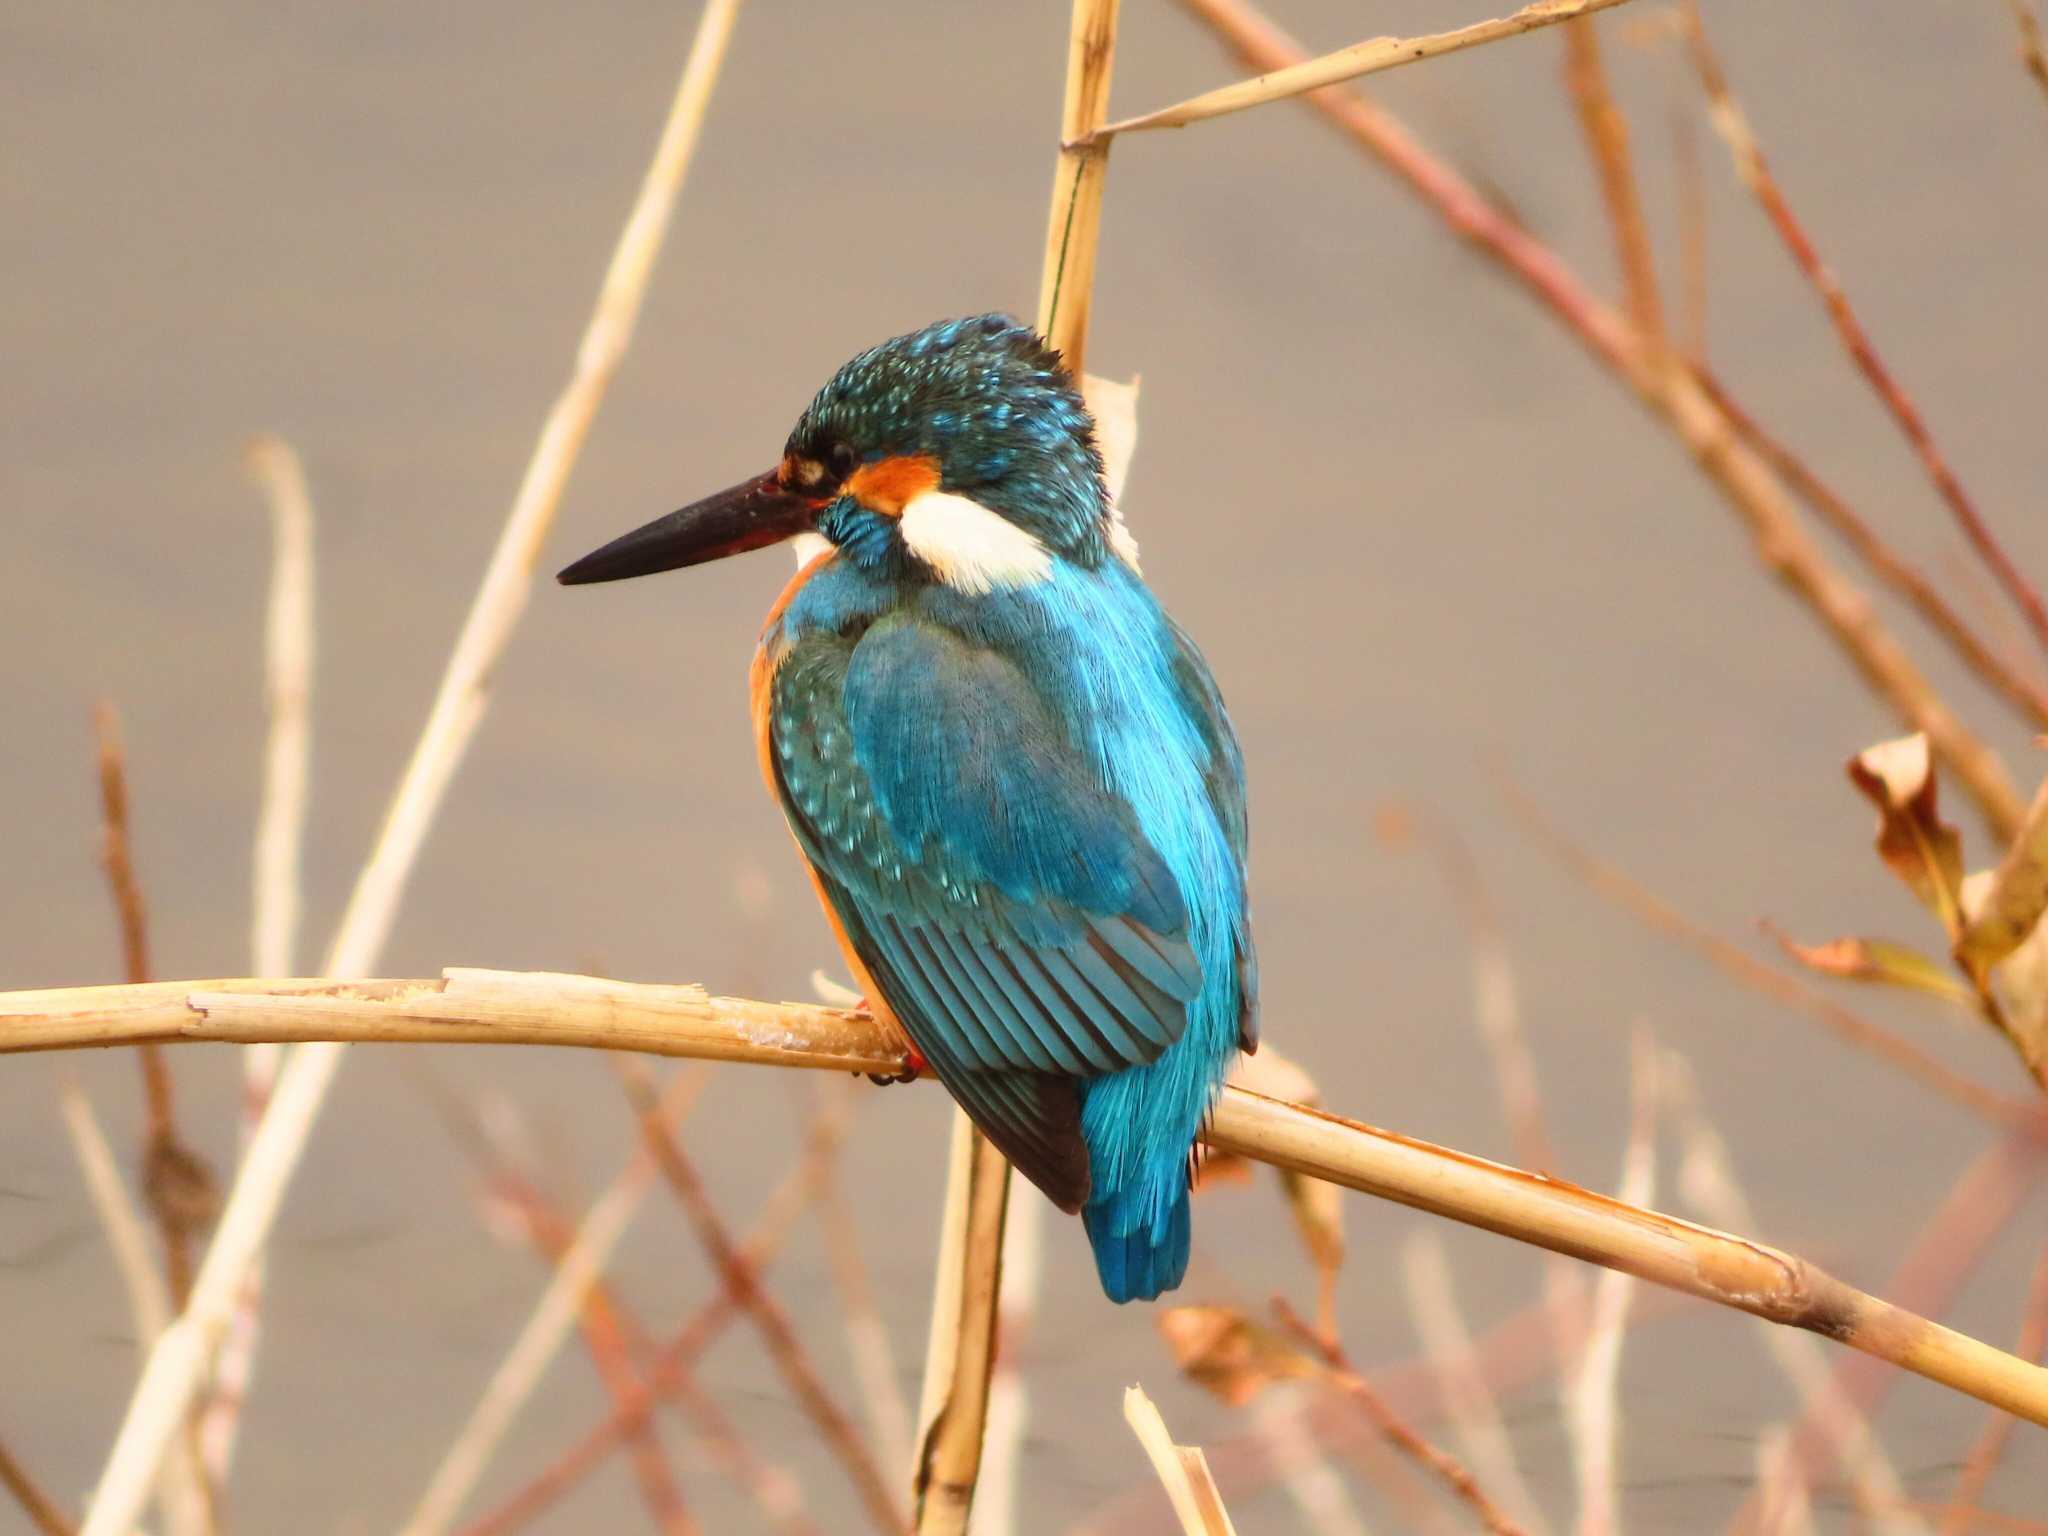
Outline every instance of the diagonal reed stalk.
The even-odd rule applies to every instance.
[[[712,997],[695,987],[647,986],[559,975],[451,970],[443,979],[350,984],[238,982],[0,993],[0,1052],[178,1040],[361,1041],[578,1045],[688,1057],[899,1076],[908,1065],[899,1033],[874,1017],[822,1007]],[[2048,1427],[2048,1371],[1856,1290],[1797,1256],[1536,1175],[1325,1113],[1227,1088],[1203,1139],[1213,1148],[1296,1171],[1612,1269],[1786,1326],[1804,1328]],[[2031,1125],[2008,1138],[2008,1156],[2031,1168],[2041,1162],[2043,1133]]]
[[[533,567],[589,428],[627,347],[722,61],[739,0],[708,0],[652,163],[617,245],[568,383],[550,411],[415,750],[345,911],[324,970],[331,976],[361,974],[374,966],[429,826],[485,711],[490,681],[531,591]],[[131,1399],[81,1536],[126,1536],[175,1429],[185,1419],[235,1311],[245,1277],[260,1254],[342,1059],[342,1047],[329,1041],[293,1055],[279,1075],[275,1096],[251,1142],[185,1311],[158,1342]]]

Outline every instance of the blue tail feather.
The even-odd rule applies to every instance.
[[[1189,1259],[1191,1225],[1189,1195],[1184,1183],[1161,1221],[1148,1220],[1141,1204],[1122,1192],[1104,1201],[1087,1205],[1083,1211],[1084,1224],[1092,1246],[1102,1287],[1111,1301],[1151,1300],[1181,1284]]]

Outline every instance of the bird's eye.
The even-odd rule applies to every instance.
[[[842,482],[853,473],[858,463],[858,457],[851,445],[844,441],[833,443],[827,454],[827,466],[834,481]]]

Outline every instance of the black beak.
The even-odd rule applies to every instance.
[[[774,544],[812,527],[823,502],[785,491],[774,472],[749,480],[653,521],[610,542],[558,572],[558,581],[566,585],[606,582],[687,567]]]

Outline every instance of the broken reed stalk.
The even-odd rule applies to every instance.
[[[429,826],[486,707],[490,680],[527,600],[535,562],[589,428],[627,347],[722,61],[739,0],[707,0],[656,152],[615,249],[569,381],[550,411],[451,658],[427,721],[351,897],[325,966],[328,975],[361,974],[372,969]],[[259,1257],[340,1063],[341,1047],[331,1041],[294,1054],[280,1074],[274,1099],[249,1147],[184,1315],[161,1338],[132,1397],[81,1536],[125,1536],[177,1424],[185,1418],[230,1320],[250,1265]]]
[[[312,671],[315,643],[313,567],[314,515],[300,458],[288,442],[268,433],[249,442],[244,466],[264,491],[272,527],[272,567],[265,628],[265,700],[268,728],[253,858],[251,951],[256,975],[286,975],[294,973],[301,908],[301,866],[310,776]],[[200,1410],[200,1454],[214,1487],[224,1487],[232,1463],[242,1408],[252,1384],[259,1335],[265,1267],[260,1251],[246,1274]],[[269,1105],[283,1048],[263,1043],[244,1048],[241,1141],[246,1148]]]
[[[1138,116],[1103,125],[1087,135],[1088,143],[1101,146],[1119,134],[1153,129],[1174,128],[1268,104],[1356,78],[1460,50],[1515,37],[1532,30],[1590,15],[1626,0],[1539,0],[1511,14],[1442,33],[1405,38],[1379,36],[1313,59],[1303,59],[1259,75]],[[1069,135],[1068,143],[1076,142],[1080,135]]]
[[[915,1527],[920,1536],[957,1536],[965,1530],[978,1477],[996,1344],[1008,1164],[956,1108],[954,1147],[949,1170],[912,1481]],[[1109,146],[1077,144],[1105,120],[1114,59],[1119,0],[1073,0],[1061,122],[1061,142],[1050,200],[1036,320],[1038,330],[1059,353],[1076,382],[1082,381]]]
[[[576,1045],[684,1057],[896,1075],[907,1063],[894,1027],[865,1016],[824,1007],[712,997],[692,986],[648,986],[552,974],[449,970],[442,981],[187,983],[0,993],[0,1053],[165,1041],[350,1041]],[[1805,1328],[2048,1426],[2048,1372],[1856,1290],[1794,1255],[1597,1195],[1565,1183],[1306,1108],[1227,1088],[1203,1139],[1212,1147],[1309,1175],[1607,1267],[1783,1325]],[[2029,1126],[2012,1139],[2031,1156],[2039,1134]]]
[[[1996,753],[1955,715],[1878,617],[1865,594],[1830,565],[1800,523],[1790,493],[1685,370],[1672,366],[1668,354],[1639,347],[1624,317],[1593,294],[1559,256],[1411,136],[1392,116],[1342,86],[1317,89],[1299,99],[1400,178],[1476,249],[1493,259],[1635,392],[1640,402],[1673,433],[1750,532],[1758,558],[1809,607],[1869,685],[1913,728],[1925,731],[2003,842],[2012,839],[2024,805]],[[1181,5],[1209,26],[1250,68],[1275,72],[1306,61],[1305,53],[1248,0],[1181,0]]]
[[[1127,1387],[1123,1405],[1124,1417],[1142,1447],[1170,1501],[1184,1536],[1237,1536],[1202,1450],[1174,1443],[1155,1404],[1140,1386]]]
[[[1740,179],[1760,204],[1802,274],[1818,294],[1845,349],[1920,460],[1928,476],[1968,540],[2025,619],[2040,646],[2048,650],[2048,603],[2015,565],[1960,482],[1919,411],[1880,356],[1838,279],[1820,256],[1775,179],[1753,131],[1705,35],[1696,0],[1688,0],[1679,10],[1683,31],[1707,98],[1711,120],[1730,150]]]

